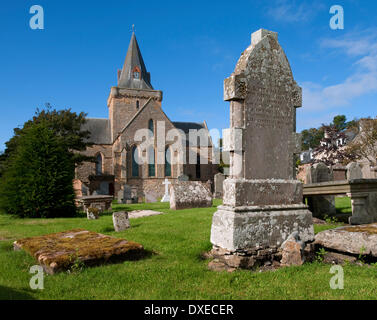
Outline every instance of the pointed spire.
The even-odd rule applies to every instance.
[[[138,44],[136,39],[135,32],[133,31],[123,68],[118,79],[118,87],[124,88],[135,89],[145,89],[154,90],[150,82],[150,73],[147,72]]]

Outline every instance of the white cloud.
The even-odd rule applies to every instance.
[[[368,32],[363,32],[358,34],[354,33],[346,35],[342,38],[334,39],[325,39],[321,42],[321,46],[330,50],[335,49],[339,55],[343,53],[356,60],[352,63],[353,69],[353,73],[348,76],[344,81],[327,87],[323,87],[318,84],[308,83],[303,83],[303,105],[308,110],[327,110],[336,107],[351,105],[353,99],[363,96],[363,95],[377,92],[377,31],[368,30]]]
[[[317,1],[294,1],[282,0],[278,0],[274,3],[270,3],[267,12],[268,15],[273,18],[277,21],[291,22],[292,23],[301,22],[310,20],[318,11],[325,7]]]

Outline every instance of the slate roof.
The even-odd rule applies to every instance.
[[[188,122],[172,122],[172,123],[177,129],[181,129],[186,134],[187,144],[188,146],[189,144],[189,130],[192,129],[198,130],[203,129],[204,129],[209,133],[204,123]],[[211,140],[209,136],[208,142],[208,146],[211,146]]]
[[[126,57],[122,71],[118,80],[118,87],[122,88],[135,89],[141,89],[154,90],[150,82],[150,73],[147,72],[136,38],[135,34],[133,31]],[[140,71],[140,79],[136,79],[132,76],[136,66]]]
[[[96,144],[112,144],[111,137],[111,130],[110,121],[109,119],[91,118],[87,118],[87,122],[83,125],[82,130],[87,130],[91,132],[91,136],[88,140],[93,143]]]
[[[190,129],[194,129],[198,130],[202,129],[206,129],[204,123],[188,122],[172,122],[175,127],[184,131],[186,135],[187,134],[188,134]]]

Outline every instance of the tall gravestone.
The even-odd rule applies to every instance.
[[[332,216],[336,214],[335,196],[331,195],[317,195],[309,198],[309,206],[313,216],[319,218],[323,218],[327,215],[328,216]],[[306,183],[317,183],[328,182],[333,181],[333,171],[323,163],[320,162],[308,167]]]
[[[214,177],[214,183],[215,187],[214,196],[216,198],[222,198],[223,196],[223,185],[225,178],[226,178],[224,174],[220,173],[217,173]]]
[[[230,128],[224,131],[224,150],[230,152],[230,176],[224,182],[223,205],[219,206],[213,217],[211,232],[212,254],[223,262],[234,267],[252,267],[256,261],[274,259],[281,245],[295,231],[303,242],[313,241],[314,237],[311,213],[302,201],[302,183],[295,178],[294,154],[299,152],[300,139],[296,132],[296,108],[302,105],[302,91],[295,81],[288,61],[283,50],[278,42],[277,33],[261,29],[252,34],[251,44],[242,54],[233,73],[224,82],[224,100],[230,101]]]

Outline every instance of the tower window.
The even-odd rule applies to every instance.
[[[138,110],[140,105],[139,100],[137,100],[136,103],[136,109]]]
[[[138,79],[139,80],[141,76],[141,72],[139,68],[136,66],[135,66],[132,71],[132,76],[134,79]]]
[[[140,73],[138,71],[134,71],[133,75],[134,79],[140,79]]]

